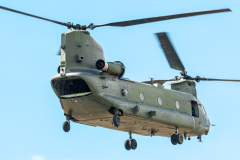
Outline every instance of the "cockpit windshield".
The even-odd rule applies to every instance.
[[[204,114],[207,115],[207,114],[203,105],[201,105],[203,109]]]

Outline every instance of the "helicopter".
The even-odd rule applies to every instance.
[[[70,30],[62,34],[61,39],[60,54],[60,64],[57,70],[58,74],[51,79],[51,85],[53,90],[59,99],[66,120],[63,124],[63,129],[66,133],[70,131],[70,121],[91,126],[98,126],[125,132],[129,133],[129,137],[124,144],[126,150],[135,150],[137,147],[137,141],[132,138],[132,134],[136,134],[146,136],[155,136],[170,137],[172,145],[182,144],[185,138],[197,137],[201,141],[203,135],[207,135],[213,125],[207,115],[203,105],[197,97],[196,82],[205,81],[229,81],[240,82],[240,80],[216,79],[200,77],[201,76],[192,77],[188,75],[183,64],[174,49],[170,41],[167,33],[163,32],[156,34],[169,64],[172,69],[180,70],[181,76],[169,79],[155,80],[140,82],[134,81],[123,77],[126,69],[125,65],[121,61],[109,62],[105,61],[103,49],[90,35],[87,29],[93,30],[98,27],[108,26],[123,27],[160,21],[206,14],[225,12],[232,11],[229,9],[223,9],[194,12],[163,16],[118,22],[94,25],[93,23],[86,25],[59,22],[8,8],[0,6],[0,8],[6,10],[25,15],[44,20],[65,26]],[[172,81],[171,85],[171,89],[164,88],[163,84],[168,81]]]

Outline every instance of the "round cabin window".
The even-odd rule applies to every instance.
[[[178,101],[176,101],[176,108],[179,109],[180,107],[180,105]]]
[[[161,97],[158,97],[158,104],[161,105],[162,105],[162,101]]]
[[[140,93],[140,100],[143,101],[144,101],[144,94],[142,93]]]
[[[121,92],[122,96],[126,96],[128,93],[126,89],[122,89]]]

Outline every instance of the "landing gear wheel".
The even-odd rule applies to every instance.
[[[135,150],[137,147],[137,141],[135,139],[131,139],[131,149]]]
[[[181,135],[183,134],[180,134],[176,135],[176,140],[178,144],[182,144],[183,142],[183,138],[185,138]]]
[[[126,140],[124,144],[126,150],[130,150],[131,149],[131,145],[130,140]]]
[[[63,129],[65,132],[69,132],[70,128],[70,122],[69,121],[65,121],[63,124]]]
[[[177,143],[177,139],[176,141],[177,137],[176,134],[172,134],[171,139],[171,143],[174,145],[178,144]]]
[[[119,115],[115,114],[113,118],[113,120],[114,126],[118,128],[121,123],[121,120]]]

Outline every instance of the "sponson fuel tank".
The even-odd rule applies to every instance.
[[[71,30],[66,32],[61,35],[61,57],[60,74],[63,75],[70,72],[79,72],[79,69],[96,69],[95,65],[96,61],[100,59],[105,60],[104,53],[102,47],[91,37],[89,32],[85,30]]]

